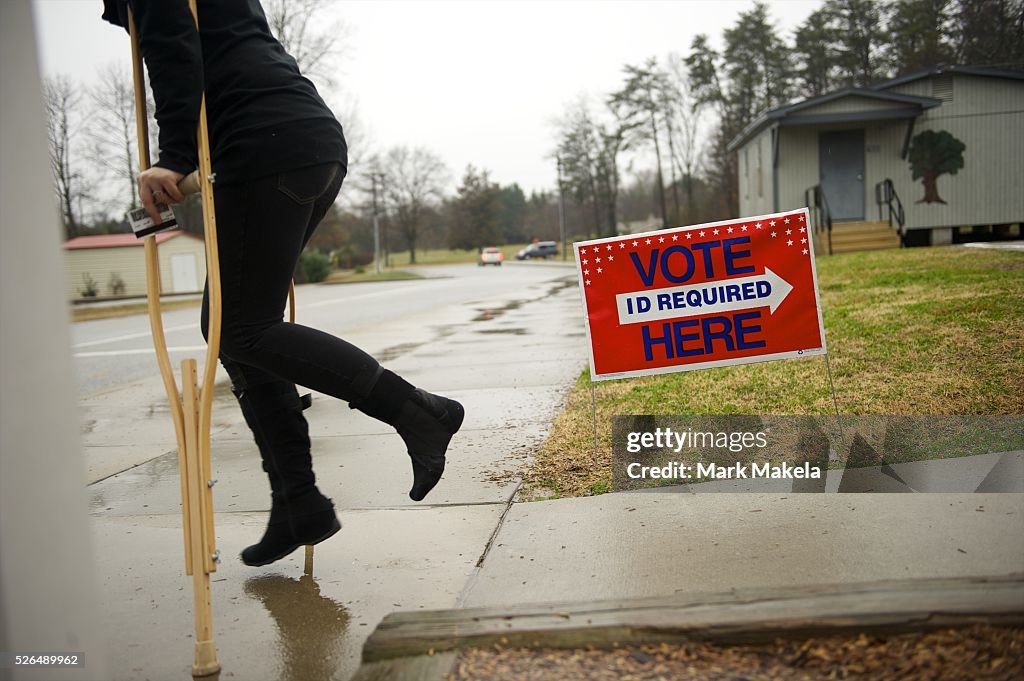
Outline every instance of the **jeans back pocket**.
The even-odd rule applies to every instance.
[[[331,185],[341,167],[340,163],[332,162],[296,169],[279,174],[277,185],[278,190],[300,205],[310,204],[322,195]]]

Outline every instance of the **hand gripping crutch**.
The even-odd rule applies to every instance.
[[[195,656],[192,672],[195,677],[216,674],[220,669],[213,637],[210,574],[215,571],[219,556],[215,545],[210,454],[210,424],[215,372],[219,353],[221,322],[221,298],[212,174],[204,97],[202,101],[197,136],[200,186],[205,235],[209,305],[208,343],[202,385],[198,384],[196,360],[184,359],[181,365],[182,394],[178,392],[165,340],[160,307],[160,269],[155,239],[151,236],[145,238],[144,245],[147,276],[147,297],[152,336],[176,432],[182,503],[186,574],[193,577],[195,632]],[[140,171],[150,166],[143,68],[133,14],[129,8],[129,30],[131,39]],[[189,5],[198,26],[195,0],[189,0]]]

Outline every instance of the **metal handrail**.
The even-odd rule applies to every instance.
[[[888,209],[888,223],[891,228],[895,228],[900,238],[901,245],[904,245],[905,229],[905,214],[903,205],[895,189],[893,180],[886,178],[875,185],[875,198],[879,213],[879,220],[883,220],[882,209],[884,204]]]
[[[826,196],[820,184],[805,190],[805,204],[809,208],[814,234],[827,233],[827,254],[832,255],[832,236],[833,222],[831,210]]]

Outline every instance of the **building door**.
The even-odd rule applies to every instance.
[[[865,216],[865,185],[864,176],[865,164],[864,141],[864,129],[839,131],[823,131],[819,133],[819,155],[820,181],[834,220],[863,220]]]
[[[189,292],[194,292],[199,290],[196,266],[196,258],[194,254],[176,254],[171,256],[172,291],[176,293]]]

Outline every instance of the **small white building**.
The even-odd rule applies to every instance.
[[[810,206],[820,226],[826,208],[840,236],[846,235],[848,246],[885,247],[886,239],[870,242],[872,230],[890,234],[888,245],[923,245],[948,243],[979,226],[1018,234],[1024,211],[1024,72],[952,65],[918,72],[864,88],[847,88],[765,112],[729,144],[738,154],[740,215],[756,215]],[[894,216],[890,227],[890,205]]]
[[[130,233],[82,236],[64,242],[66,283],[69,300],[146,296],[146,273],[143,240]],[[180,230],[169,230],[155,235],[159,255],[161,288],[162,293],[191,293],[202,292],[206,276],[205,243],[200,237]]]

